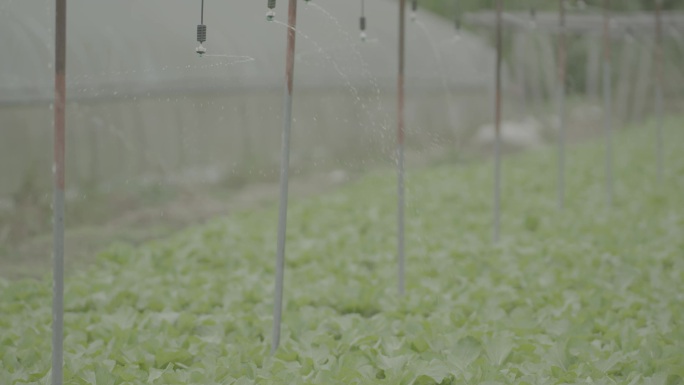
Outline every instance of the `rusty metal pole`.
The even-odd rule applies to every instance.
[[[664,151],[663,116],[664,112],[663,99],[664,73],[663,58],[664,54],[663,49],[662,26],[662,19],[661,14],[662,0],[655,0],[655,19],[656,37],[655,58],[656,82],[655,86],[656,100],[655,100],[657,132],[657,154],[658,181],[662,183],[664,176]]]
[[[65,205],[64,201],[65,179],[65,136],[66,74],[66,0],[56,0],[55,53],[55,86],[54,115],[54,162],[53,166],[54,188],[53,217],[53,287],[52,322],[52,385],[63,385],[63,337],[64,329],[63,325],[64,281],[64,239]]]
[[[611,206],[613,201],[613,166],[612,143],[612,72],[611,46],[610,23],[610,0],[604,0],[604,23],[603,32],[604,42],[603,79],[604,111],[605,158],[606,196],[608,206]]]
[[[295,50],[297,9],[297,0],[289,0],[287,40],[286,72],[285,76],[286,80],[284,102],[283,125],[281,149],[282,155],[281,161],[280,192],[279,213],[276,262],[276,276],[272,346],[271,353],[275,354],[280,342],[284,278],[287,214],[289,178],[290,135],[292,120],[292,108]]]
[[[558,96],[558,116],[559,120],[558,149],[558,205],[559,209],[563,209],[565,205],[565,167],[566,125],[565,98],[566,90],[565,84],[566,74],[566,53],[565,16],[565,11],[564,0],[559,0],[559,28],[560,26],[558,45],[558,83],[557,88]]]
[[[405,190],[404,179],[405,175],[404,164],[404,148],[405,126],[404,114],[405,98],[404,82],[405,62],[405,16],[406,0],[400,0],[399,13],[399,47],[398,91],[398,118],[397,145],[398,185],[398,205],[397,220],[398,234],[397,239],[398,245],[398,284],[399,294],[403,295],[405,291],[405,228],[404,222],[405,218]]]
[[[501,187],[501,107],[502,103],[501,86],[502,52],[503,41],[502,24],[503,0],[497,0],[496,19],[496,48],[495,83],[495,152],[495,175],[494,198],[494,214],[493,241],[498,243],[500,236],[500,217]]]

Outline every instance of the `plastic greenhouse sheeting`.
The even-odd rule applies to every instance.
[[[253,0],[205,1],[205,23],[208,27],[207,47],[209,56],[200,58],[195,53],[196,26],[200,21],[200,1],[174,0],[68,0],[68,29],[67,78],[70,98],[91,98],[127,94],[208,89],[278,87],[282,86],[287,5],[281,1],[276,8],[276,22],[265,21],[266,2]],[[300,4],[297,79],[298,87],[360,86],[395,87],[398,6],[391,0],[367,0],[368,42],[361,42],[358,31],[359,5],[354,1],[318,0],[311,4]],[[46,101],[52,99],[53,81],[52,67],[54,47],[54,2],[49,0],[0,0],[0,70],[0,104]],[[408,85],[443,87],[447,85],[486,86],[492,79],[493,52],[482,40],[467,34],[455,44],[453,23],[422,11],[417,23],[408,23]]]

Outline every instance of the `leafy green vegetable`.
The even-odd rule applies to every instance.
[[[601,143],[581,145],[569,151],[568,209],[556,211],[554,149],[545,149],[505,159],[503,238],[499,245],[490,245],[492,172],[489,164],[460,166],[446,165],[409,174],[407,295],[396,296],[394,175],[379,172],[335,193],[295,203],[290,212],[282,347],[274,357],[269,356],[271,321],[276,211],[272,209],[238,214],[135,249],[119,244],[102,253],[98,267],[70,275],[66,291],[65,375],[68,384],[521,384],[600,383],[681,385],[684,374],[684,296],[680,288],[684,277],[684,160],[675,144],[684,142],[680,119],[668,124],[667,181],[661,185],[655,182],[652,127],[623,133],[616,138],[616,198],[613,208],[604,207]],[[50,373],[51,282],[0,282],[0,384],[47,383]]]

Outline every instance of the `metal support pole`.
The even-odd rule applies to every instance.
[[[662,0],[655,0],[656,35],[655,60],[656,80],[655,91],[656,97],[655,102],[657,125],[657,154],[658,182],[663,182],[664,174],[664,148],[663,117],[664,111],[663,102],[664,70],[663,61],[662,24],[661,10],[662,4]]]
[[[559,0],[559,24],[560,30],[558,39],[558,86],[557,84],[558,100],[559,130],[558,141],[559,150],[558,155],[558,205],[559,209],[563,209],[565,205],[565,164],[566,126],[565,99],[566,89],[565,90],[566,64],[566,47],[565,24],[565,11],[564,0]]]
[[[280,342],[282,314],[283,290],[287,216],[289,177],[290,134],[292,121],[292,106],[295,52],[297,7],[297,0],[289,0],[287,39],[286,77],[283,120],[282,143],[279,213],[277,247],[275,298],[274,307],[273,336],[271,353],[275,354]]]
[[[604,114],[605,154],[606,190],[606,197],[608,206],[611,206],[613,201],[613,167],[612,144],[612,71],[611,48],[610,23],[610,0],[604,0],[604,50],[603,73]]]
[[[64,224],[65,157],[65,142],[66,68],[66,0],[56,0],[55,55],[55,90],[54,113],[54,162],[53,166],[54,188],[53,217],[53,297],[52,320],[52,385],[63,385],[63,346],[64,328],[63,324],[64,302]]]
[[[398,243],[398,287],[400,296],[405,293],[405,227],[404,222],[405,212],[404,157],[404,142],[405,132],[404,109],[405,102],[404,85],[405,55],[405,18],[406,0],[400,0],[399,21],[399,47],[398,94],[398,120],[397,143],[398,186],[398,214],[397,219],[398,235],[397,239]]]
[[[502,22],[503,0],[497,0],[496,19],[496,47],[495,102],[495,173],[494,200],[494,216],[493,241],[498,243],[500,236],[500,217],[501,187],[501,106],[502,102],[501,93],[502,44]]]

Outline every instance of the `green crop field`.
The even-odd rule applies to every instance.
[[[101,253],[96,264],[68,276],[65,300],[65,376],[67,384],[521,384],[683,384],[684,378],[684,194],[683,118],[667,121],[666,177],[663,183],[656,182],[654,125],[632,128],[616,136],[616,197],[612,209],[605,206],[601,140],[569,149],[567,209],[556,210],[555,149],[547,148],[504,159],[503,239],[496,247],[491,244],[492,166],[486,162],[465,165],[443,164],[410,172],[408,181],[407,236],[407,295],[397,296],[395,249],[395,176],[379,171],[336,192],[293,203],[289,216],[283,338],[278,354],[270,356],[275,256],[276,208],[241,213],[138,248],[119,245]],[[51,281],[0,281],[0,384],[48,383],[50,361]]]

